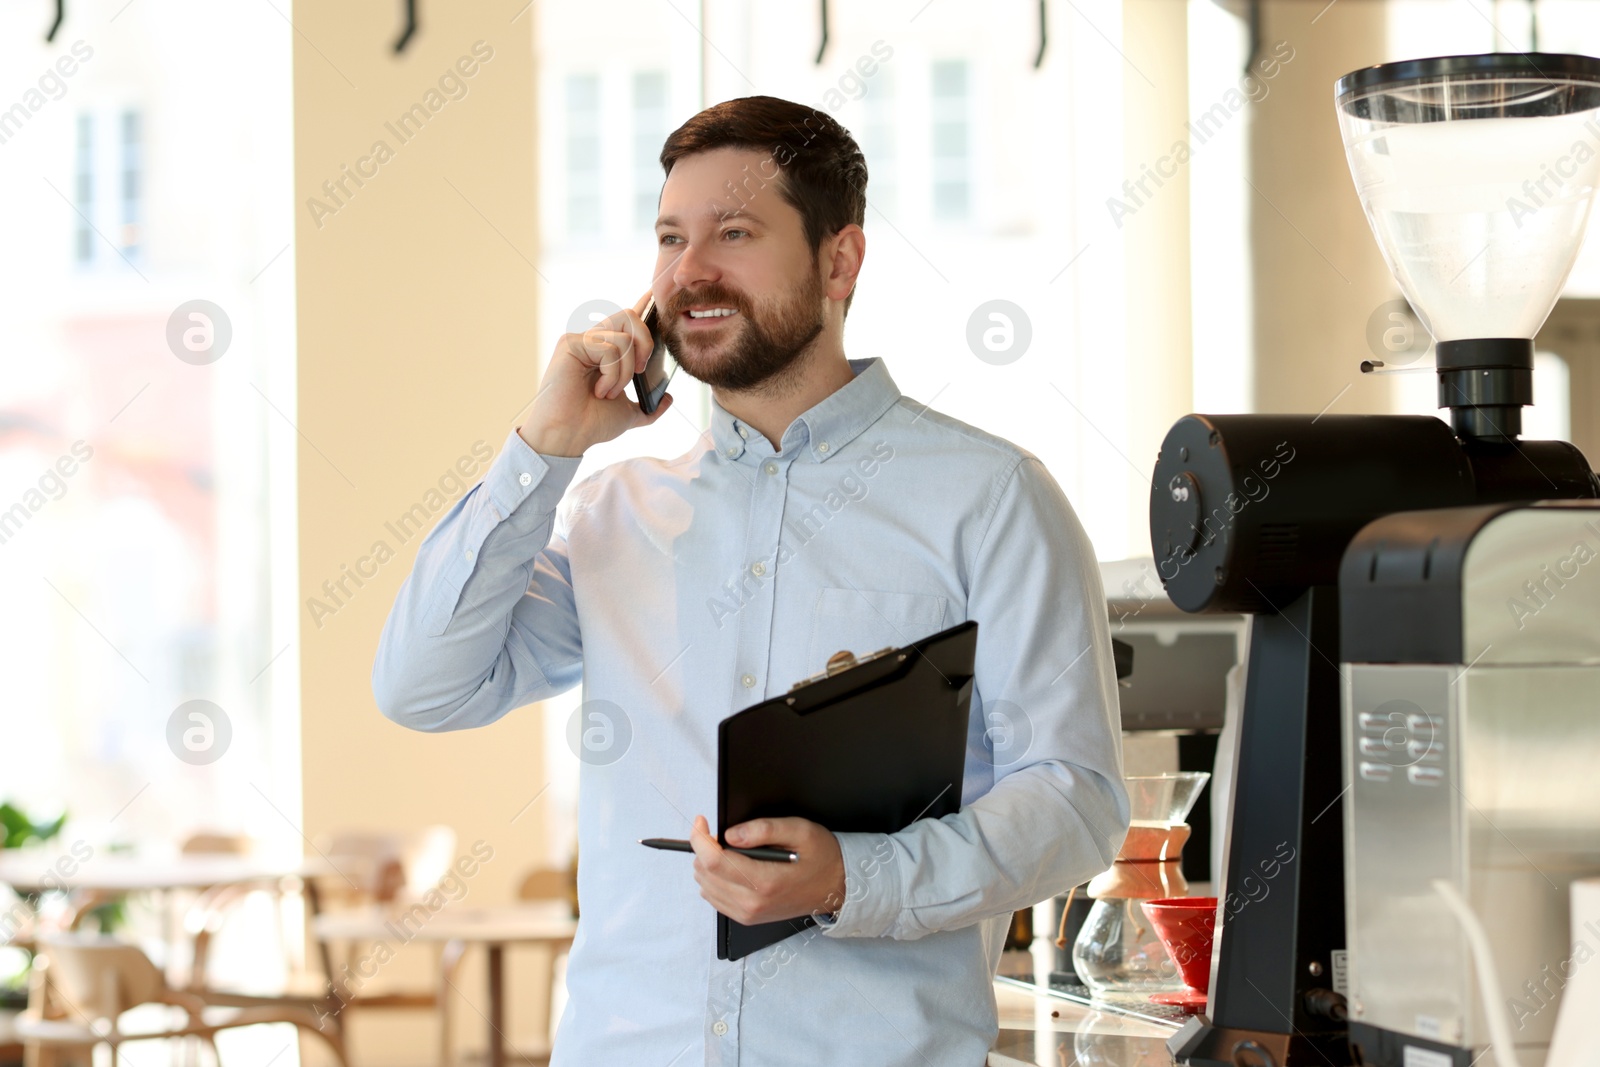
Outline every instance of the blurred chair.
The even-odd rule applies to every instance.
[[[0,946],[16,947],[31,952],[33,948],[33,938],[38,922],[38,916],[33,903],[4,884],[0,882]]]
[[[22,1030],[30,1020],[47,1021],[67,1017],[68,1009],[49,974],[49,958],[39,953],[36,941],[28,977],[28,1000],[25,1010],[11,1020],[12,1034],[23,1050],[24,1067],[93,1067],[94,1044],[73,1041],[61,1035],[50,1041],[24,1041]]]
[[[565,900],[576,915],[574,870],[567,868],[538,868],[530,871],[525,875],[518,891],[518,899],[526,901],[543,900]]]
[[[575,868],[536,868],[525,874],[518,888],[517,899],[524,902],[561,901],[575,918],[577,914]],[[537,1065],[548,1061],[558,1019],[552,1007],[560,978],[560,965],[566,953],[538,947],[548,960],[545,1039],[538,1049],[518,1050],[514,1058],[520,1063]],[[450,941],[446,945],[441,963],[447,966],[440,987],[441,1067],[453,1067],[449,995],[453,988],[451,981],[466,947],[461,941]]]
[[[187,855],[247,855],[253,851],[253,841],[247,835],[222,833],[210,831],[197,831],[186,838],[180,846],[181,853]]]
[[[578,914],[576,886],[576,865],[568,868],[535,868],[525,875],[519,888],[518,899],[524,901],[560,901],[566,904],[571,915],[576,918]],[[553,1007],[561,973],[561,964],[567,953],[542,948],[538,949],[548,957],[548,996],[546,1002],[546,1019],[547,1040],[552,1043],[558,1019]]]
[[[568,868],[535,868],[525,875],[519,888],[518,899],[524,901],[561,901],[575,919],[578,914],[576,887],[576,866]],[[562,963],[568,953],[539,945],[536,950],[544,954],[548,962],[547,995],[545,1001],[545,1050],[552,1048],[556,1027],[559,1020],[555,1009],[556,995],[562,975]]]
[[[31,957],[35,947],[34,937],[37,918],[30,903],[7,886],[0,883],[0,968],[4,965],[11,949]],[[12,1027],[13,1014],[20,1005],[13,1002],[9,990],[4,1000],[0,1000],[0,1064],[20,1062],[24,1050]]]
[[[456,834],[450,826],[438,825],[408,832],[342,831],[319,836],[313,846],[332,868],[332,872],[305,879],[309,918],[342,908],[392,908],[419,900],[449,872],[455,857]],[[318,937],[314,940],[329,993],[342,1008],[338,1014],[348,1034],[347,1012],[375,1009],[437,1010],[444,1002],[442,992],[451,986],[463,952],[446,943],[435,946],[437,980],[425,988],[366,981],[353,993],[338,980],[370,947],[365,942],[340,943]],[[447,1020],[441,1029],[441,1044],[448,1062],[449,1029]]]
[[[121,1046],[134,1041],[193,1038],[207,1045],[221,1065],[214,1038],[222,1030],[268,1023],[291,1023],[301,1032],[315,1032],[328,1046],[341,1067],[348,1065],[341,1033],[321,1027],[317,1013],[305,1007],[273,1003],[250,1006],[219,1005],[198,991],[176,989],[139,947],[111,936],[64,932],[41,932],[29,1007],[14,1023],[24,1045],[27,1067],[58,1067],[65,1059],[92,1065],[92,1048],[103,1044],[111,1047],[113,1067],[121,1062]],[[161,1004],[184,1010],[183,1022],[152,1030],[124,1031],[120,1022],[126,1011],[149,1004]]]
[[[242,991],[213,984],[208,968],[214,937],[227,920],[231,894],[251,889],[247,886],[225,886],[209,892],[186,915],[185,929],[192,946],[192,959],[183,993],[199,997],[209,1005],[258,1009],[267,1008],[290,1009],[310,1013],[320,1028],[344,1040],[343,1003],[322,975],[292,971],[281,989],[271,992]]]
[[[263,892],[272,897],[275,929],[282,958],[290,971],[305,967],[304,944],[292,942],[288,933],[290,925],[283,914],[289,895],[301,893],[300,880],[293,878],[265,879],[257,883],[223,886],[201,892],[187,910],[184,924],[192,935],[196,926],[203,928],[208,938],[214,936],[222,924],[219,920],[221,911],[235,907],[252,893]],[[257,851],[257,842],[248,835],[201,830],[190,834],[180,845],[180,852],[187,856],[248,856]],[[189,985],[195,983],[193,971],[189,977]],[[197,956],[204,955],[204,949],[197,949]]]

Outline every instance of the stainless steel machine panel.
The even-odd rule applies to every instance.
[[[1463,942],[1428,884],[1437,877],[1458,881],[1465,864],[1465,844],[1458,832],[1458,770],[1452,666],[1345,666],[1343,691],[1346,800],[1346,911],[1358,921],[1346,927],[1350,945],[1350,1009],[1352,1017],[1401,1032],[1416,1033],[1419,1016],[1437,1039],[1458,1040],[1471,992]]]
[[[1445,878],[1460,889],[1489,931],[1499,975],[1511,1004],[1522,1062],[1529,1067],[1542,1063],[1557,1012],[1560,982],[1550,976],[1569,955],[1566,899],[1572,879],[1600,872],[1600,668],[1347,665],[1344,669],[1344,762],[1347,787],[1346,888],[1350,919],[1351,1018],[1405,1034],[1476,1049],[1487,1045],[1488,1036],[1467,941],[1429,883]]]
[[[1596,615],[1600,585],[1600,511],[1589,505],[1547,503],[1539,507],[1510,512],[1489,523],[1473,541],[1468,552],[1462,590],[1465,659],[1477,665],[1504,664],[1600,664],[1600,616]]]

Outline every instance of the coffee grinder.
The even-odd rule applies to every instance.
[[[1341,670],[1346,639],[1362,664],[1457,664],[1476,637],[1463,638],[1461,580],[1500,566],[1524,567],[1592,509],[1528,504],[1537,501],[1593,501],[1600,485],[1584,455],[1567,442],[1521,440],[1521,406],[1532,402],[1533,336],[1550,311],[1578,249],[1595,188],[1597,154],[1573,152],[1600,113],[1600,61],[1581,56],[1495,54],[1396,62],[1348,74],[1335,88],[1342,128],[1363,206],[1400,286],[1435,338],[1440,407],[1450,409],[1450,423],[1431,416],[1189,415],[1174,425],[1163,442],[1151,486],[1151,532],[1158,573],[1171,599],[1184,611],[1252,614],[1245,690],[1208,1008],[1168,1042],[1180,1063],[1266,1067],[1354,1063],[1347,1020],[1367,1025],[1376,1006],[1352,994],[1352,972],[1370,976],[1349,954],[1346,917],[1346,783],[1341,745]],[[1457,707],[1412,696],[1411,735],[1363,733],[1360,719],[1351,735],[1411,753],[1411,742],[1461,731]],[[1474,748],[1419,749],[1416,778],[1467,756],[1492,763],[1480,731]],[[1393,834],[1374,844],[1372,868],[1356,864],[1352,876],[1362,881],[1405,859]],[[1512,656],[1585,657],[1593,634],[1531,652],[1519,642]],[[1393,907],[1364,905],[1357,889],[1356,945],[1366,946],[1364,923],[1397,921]],[[1417,643],[1379,647],[1399,631],[1436,632],[1431,658],[1416,659]],[[1518,682],[1490,683],[1448,697],[1514,701]],[[1545,162],[1561,176],[1522,214],[1523,181],[1537,184]],[[1354,715],[1388,690],[1363,682],[1351,667]],[[1438,785],[1487,772],[1451,763]],[[1351,854],[1365,861],[1364,820],[1352,830]],[[1441,608],[1454,566],[1456,612]],[[1529,898],[1496,896],[1510,907],[1531,906]]]
[[[1345,552],[1339,577],[1343,687],[1344,804],[1350,1041],[1355,1061],[1385,1067],[1508,1067],[1490,1052],[1489,1002],[1510,997],[1512,1055],[1523,1065],[1543,1064],[1574,955],[1569,933],[1571,883],[1600,869],[1600,503],[1571,500],[1483,505],[1385,516],[1364,528]],[[1531,338],[1549,312],[1577,253],[1600,172],[1600,61],[1585,57],[1491,56],[1436,60],[1357,72],[1338,83],[1340,121],[1358,191],[1392,269],[1439,341],[1440,364],[1469,344],[1474,359],[1515,369],[1531,358]],[[1465,903],[1485,932],[1492,961],[1485,976],[1447,896]],[[1480,413],[1479,433],[1505,430],[1498,412]]]

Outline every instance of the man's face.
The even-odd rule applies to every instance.
[[[746,391],[788,371],[824,329],[824,292],[818,261],[806,243],[802,218],[780,195],[776,183],[783,180],[769,152],[724,147],[678,159],[665,182],[656,232],[658,253],[653,291],[668,346],[686,373],[716,388]],[[720,314],[699,317],[690,313],[723,309]]]

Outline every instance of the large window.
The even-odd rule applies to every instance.
[[[872,200],[880,209],[891,217],[898,213],[898,198],[899,168],[894,116],[895,104],[894,71],[886,66],[877,71],[872,80],[865,85],[861,101],[862,121],[853,131],[867,161]]]
[[[0,662],[5,666],[0,742],[0,795],[42,818],[67,809],[66,835],[99,850],[130,842],[157,850],[205,828],[300,846],[293,514],[294,419],[290,28],[271,5],[70,4],[56,41],[43,41],[44,21],[11,11],[0,39],[0,202],[4,220],[0,256],[0,603]]]
[[[600,79],[595,73],[570,74],[566,80],[565,150],[566,162],[566,232],[573,237],[591,236],[601,233],[602,193],[601,185],[602,129],[599,101]]]
[[[657,214],[658,195],[661,187],[661,170],[658,159],[662,145],[671,128],[668,124],[669,108],[667,93],[667,74],[663,71],[639,71],[632,76],[633,200],[632,225],[636,230],[647,234],[652,232]]]
[[[945,221],[962,220],[968,217],[970,202],[969,160],[970,126],[967,80],[968,66],[966,60],[938,60],[931,64],[932,148],[929,161],[932,184],[934,218]]]

